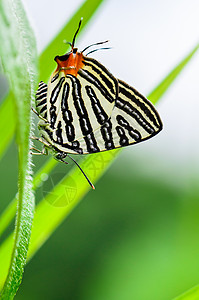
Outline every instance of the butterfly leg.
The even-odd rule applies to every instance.
[[[31,147],[30,150],[32,150],[33,150],[37,152],[33,152],[31,151],[30,154],[35,155],[48,155],[48,149],[44,146],[42,150],[40,150],[34,147]]]
[[[37,155],[48,155],[48,147],[49,149],[51,145],[46,141],[41,138],[35,137],[31,137],[31,139],[36,140],[42,143],[43,144],[43,148],[44,149],[40,150],[34,147],[31,147],[30,150],[32,150],[33,150],[37,152],[33,152],[31,151],[30,154]]]
[[[43,146],[50,147],[51,147],[50,143],[49,143],[41,138],[33,136],[34,137],[31,137],[32,140],[36,140],[42,143],[43,144],[45,145]]]
[[[49,124],[49,122],[44,118],[32,107],[31,106],[32,111],[42,120],[46,123]]]

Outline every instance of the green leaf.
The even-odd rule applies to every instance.
[[[12,96],[10,92],[9,96],[1,103],[0,108],[0,158],[1,158],[9,145],[13,137],[14,132],[16,127],[16,118],[14,102],[13,95]],[[8,118],[9,120],[9,126],[8,123]],[[7,129],[5,132],[5,128]]]
[[[199,285],[198,285],[194,287],[181,295],[173,299],[174,300],[198,300],[199,298]]]
[[[32,179],[31,158],[29,154],[30,143],[29,138],[32,122],[30,118],[31,104],[34,100],[35,84],[37,80],[36,74],[37,66],[37,56],[34,36],[31,29],[20,1],[18,0],[2,0],[0,4],[0,23],[1,29],[0,36],[1,46],[0,50],[3,67],[11,84],[15,106],[15,111],[17,123],[17,134],[19,169],[18,192],[18,204],[16,224],[14,238],[14,247],[12,251],[11,262],[9,257],[9,268],[6,280],[2,292],[1,299],[13,299],[21,282],[29,244],[33,217],[34,205],[34,197],[32,191]],[[8,116],[5,116],[8,124],[9,120]],[[5,279],[6,273],[4,273],[4,281]]]
[[[40,69],[40,80],[44,81],[48,81],[52,71],[56,68],[56,64],[53,59],[55,56],[65,54],[68,47],[63,42],[63,40],[72,41],[75,31],[82,16],[83,17],[83,21],[76,39],[80,37],[81,32],[87,24],[99,6],[104,0],[86,0],[73,16],[67,23],[60,32],[55,38],[47,47],[43,52],[40,57],[39,61]]]
[[[197,45],[179,64],[173,69],[157,87],[148,95],[148,99],[154,103],[161,97],[162,97],[168,88],[174,81],[179,74],[184,68],[191,59],[199,47],[199,45]]]
[[[70,213],[88,191],[92,189],[85,180],[78,168],[74,168],[54,189],[51,193],[46,196],[39,204],[36,209],[30,245],[28,255],[28,259],[30,259],[60,224]],[[113,150],[88,156],[81,164],[82,167],[90,178],[96,182],[99,177],[101,177],[120,150]],[[0,286],[1,284],[8,266],[8,254],[12,244],[12,234],[3,244],[0,250],[0,261],[2,261],[0,272]],[[156,96],[150,97],[154,104],[159,100],[163,93],[158,92],[159,88],[162,92],[164,86],[164,94],[182,69],[177,65],[167,78],[167,83],[165,86],[165,79],[159,84],[156,90]],[[193,56],[193,51],[191,51],[192,55],[189,54],[185,59],[186,63],[183,64],[183,69]],[[67,195],[67,190],[72,186],[72,194]],[[194,53],[196,52],[197,48],[195,48]],[[42,170],[39,172],[42,174]],[[51,222],[47,221],[51,219]]]

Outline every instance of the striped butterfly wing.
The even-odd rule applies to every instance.
[[[119,94],[110,118],[98,129],[93,133],[99,149],[99,151],[105,151],[126,146],[137,143],[143,141],[152,137],[162,130],[162,123],[160,118],[157,112],[152,104],[143,96],[136,90],[122,81],[118,79],[119,87]],[[82,138],[79,142],[83,149],[87,149],[83,139]],[[89,153],[88,151],[83,153]]]
[[[35,97],[36,103],[36,109],[39,114],[44,118],[47,118],[47,84],[42,81],[39,83],[39,87],[36,93],[36,99]]]

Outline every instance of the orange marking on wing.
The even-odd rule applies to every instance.
[[[72,75],[76,77],[79,69],[83,67],[83,63],[82,62],[83,58],[83,54],[79,52],[75,53],[70,53],[67,59],[63,61],[62,61],[57,58],[56,59],[57,64],[57,68],[54,73],[55,75],[55,73],[61,71],[59,72],[64,72],[65,75],[69,75],[68,74]]]

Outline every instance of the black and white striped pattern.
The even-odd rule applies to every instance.
[[[158,114],[154,107],[146,98],[136,91],[136,90],[120,80],[118,80],[119,86],[119,94],[118,98],[115,103],[115,106],[112,112],[111,116],[108,121],[103,124],[100,128],[94,132],[95,139],[97,140],[100,151],[105,151],[126,146],[140,142],[155,136],[158,132],[162,130],[162,123]],[[85,145],[83,137],[80,141],[79,139],[80,144],[84,149]]]
[[[109,71],[97,61],[88,57],[84,57],[83,62],[83,68],[78,71],[77,77],[72,75],[64,75],[64,72],[58,72],[52,75],[47,88],[47,84],[40,82],[36,97],[36,107],[39,114],[46,118],[49,124],[47,124],[42,120],[39,124],[42,136],[52,147],[56,151],[75,154],[86,154],[109,150],[141,142],[157,134],[162,128],[162,124],[159,116],[153,105],[143,96],[130,86],[120,80],[115,79]]]
[[[36,93],[36,108],[38,112],[42,117],[46,118],[47,116],[47,84],[42,81],[39,83],[39,87]]]

